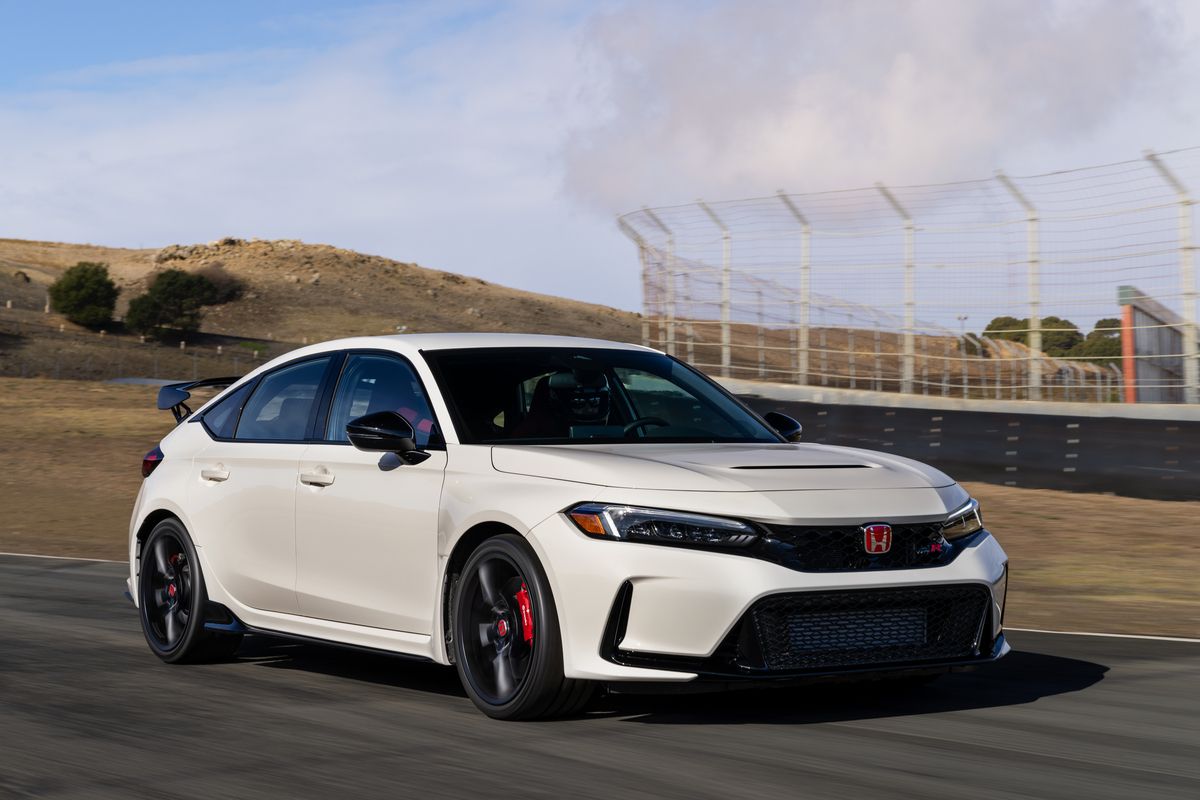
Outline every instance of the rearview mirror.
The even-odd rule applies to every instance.
[[[373,452],[389,452],[398,454],[407,461],[406,454],[418,452],[414,431],[408,420],[395,411],[383,411],[366,415],[353,420],[347,424],[346,431],[351,442],[357,449]]]
[[[765,421],[782,436],[790,442],[797,442],[801,440],[802,434],[802,425],[792,417],[773,411],[767,413],[764,417]]]

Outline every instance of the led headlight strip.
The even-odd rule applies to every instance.
[[[970,499],[966,504],[951,514],[942,528],[942,536],[948,540],[960,538],[976,532],[983,528],[982,517],[978,501]]]
[[[742,547],[750,544],[758,538],[757,528],[748,523],[733,519],[681,512],[621,505],[587,503],[570,508],[565,513],[582,532],[594,538],[721,547]]]

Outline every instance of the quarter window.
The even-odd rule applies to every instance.
[[[240,387],[222,399],[211,408],[205,412],[201,420],[210,434],[218,438],[232,438],[238,419],[239,413],[254,383],[252,380]]]
[[[352,354],[348,358],[334,398],[327,425],[326,439],[330,441],[349,441],[346,431],[347,424],[358,417],[383,411],[394,411],[406,418],[415,430],[417,447],[427,447],[435,431],[434,418],[421,383],[411,366],[395,357],[372,354]]]
[[[282,368],[264,377],[246,405],[236,429],[235,439],[275,441],[305,441],[309,421],[322,379],[330,359],[326,357],[300,363]]]

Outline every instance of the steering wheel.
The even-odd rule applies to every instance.
[[[626,438],[641,428],[651,425],[661,427],[665,427],[671,424],[659,417],[649,416],[638,418],[624,426],[623,433]]]

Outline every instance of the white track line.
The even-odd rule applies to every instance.
[[[1180,642],[1200,643],[1200,639],[1194,638],[1147,635],[1141,635],[1072,631],[1064,631],[1016,628],[1005,626],[1005,631],[1027,632],[1047,634],[1111,638]]]
[[[33,558],[79,561],[101,563],[119,563],[123,564],[128,562],[117,560],[77,557],[69,557],[26,553],[4,552],[0,551],[0,556],[7,556]]]
[[[1199,643],[1200,639],[1194,638],[1090,632],[1016,628],[1006,626],[1005,631],[1026,632],[1048,634],[1110,638]],[[6,556],[105,563],[127,563],[123,561],[107,559],[56,556],[37,554],[5,552],[0,551],[0,556]]]

